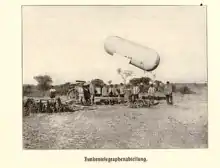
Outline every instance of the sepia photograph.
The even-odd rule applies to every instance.
[[[22,135],[23,149],[28,150],[95,149],[183,149],[208,148],[208,103],[207,28],[207,7],[202,5],[194,6],[147,6],[105,5],[45,6],[22,6],[21,28],[22,34],[22,88]]]

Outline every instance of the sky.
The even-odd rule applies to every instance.
[[[23,84],[37,84],[33,77],[37,75],[49,75],[52,77],[54,84],[61,84],[67,82],[73,82],[76,80],[83,80],[88,81],[97,78],[103,79],[105,83],[111,79],[115,84],[123,81],[117,73],[116,69],[130,70],[134,72],[134,77],[151,76],[152,74],[145,73],[141,70],[129,64],[127,59],[120,56],[112,56],[105,52],[104,47],[105,39],[110,36],[118,36],[151,48],[155,50],[160,56],[160,64],[153,72],[158,80],[176,82],[207,82],[206,32],[206,11],[205,7],[197,6],[175,6],[171,7],[167,6],[89,6],[25,6],[22,11],[23,19]]]

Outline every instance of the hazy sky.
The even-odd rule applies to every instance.
[[[173,82],[201,82],[206,81],[207,76],[206,47],[206,31],[205,8],[200,6],[188,7],[156,7],[148,6],[137,7],[120,7],[112,6],[106,7],[66,6],[58,7],[43,6],[39,7],[23,7],[23,71],[24,83],[35,83],[33,76],[40,74],[47,74],[51,76],[56,84],[78,80],[90,80],[96,78],[100,78],[105,81],[112,80],[114,83],[122,81],[116,70],[118,68],[134,71],[136,77],[140,77],[146,75],[140,70],[128,64],[125,58],[118,56],[116,57],[108,55],[104,50],[104,42],[107,37],[112,35],[119,36],[154,49],[159,53],[161,60],[160,64],[155,71],[157,79],[164,81],[169,80]]]

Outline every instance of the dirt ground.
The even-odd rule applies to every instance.
[[[96,106],[97,109],[93,110],[78,111],[71,113],[39,114],[31,114],[31,116],[25,117],[23,119],[23,147],[26,149],[155,149],[178,148],[208,148],[208,125],[207,96],[207,87],[194,94],[188,95],[174,94],[174,106],[166,105],[165,101],[161,101],[159,105],[149,108],[132,109],[123,105],[105,106]]]

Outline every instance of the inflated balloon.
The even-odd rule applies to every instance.
[[[104,45],[105,51],[109,54],[113,56],[117,54],[127,58],[130,59],[130,64],[145,71],[151,71],[155,70],[158,66],[160,62],[160,58],[157,52],[152,49],[148,48],[125,39],[116,36],[112,36],[107,38]]]

